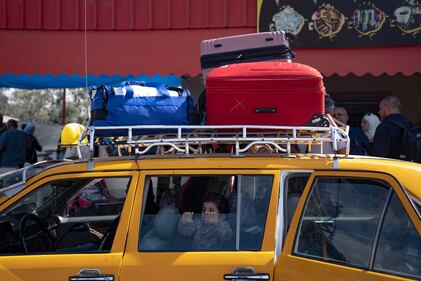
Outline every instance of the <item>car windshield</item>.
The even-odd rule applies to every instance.
[[[0,175],[0,191],[1,193],[0,198],[4,196],[11,197],[13,196],[23,188],[26,181],[31,178],[45,170],[55,164],[64,162],[62,160],[50,160],[46,161],[42,161],[15,171],[8,172]]]

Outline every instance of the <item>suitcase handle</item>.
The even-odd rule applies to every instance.
[[[277,112],[277,108],[255,108],[254,112],[257,113],[275,113]]]

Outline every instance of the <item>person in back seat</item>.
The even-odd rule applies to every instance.
[[[255,226],[257,223],[256,205],[256,201],[252,198],[250,194],[257,193],[254,190],[254,184],[253,177],[243,176],[242,178],[241,197],[241,201],[240,203],[241,209],[237,206],[238,196],[238,188],[237,184],[228,198],[229,204],[230,213],[236,215],[237,212],[240,212],[240,230],[245,231],[251,227]]]
[[[212,193],[205,197],[202,204],[202,212],[201,219],[195,220],[193,218],[193,212],[184,212],[179,222],[178,227],[179,232],[184,236],[192,236],[194,233],[193,242],[193,250],[217,250],[222,248],[225,242],[230,240],[233,236],[233,232],[230,226],[225,220],[225,215],[228,211],[228,202],[226,198],[219,194]]]
[[[198,177],[192,177],[185,183],[181,187],[179,198],[179,207],[182,213],[187,212],[200,213],[202,209],[202,203],[204,198],[208,195],[213,193],[222,195],[228,198],[230,193],[231,185],[229,176],[200,176]]]
[[[175,206],[171,205],[167,205],[162,207],[154,217],[153,227],[151,230],[147,231],[145,235],[141,235],[140,245],[140,249],[147,251],[151,251],[166,250],[170,249],[171,245],[171,240],[175,231],[177,227],[179,218],[179,214],[178,210]]]

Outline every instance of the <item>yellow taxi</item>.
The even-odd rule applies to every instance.
[[[292,128],[289,136],[268,133],[256,134],[256,128],[237,130],[233,130],[236,137],[227,138],[227,129],[206,136],[201,132],[193,134],[190,128],[184,136],[180,129],[167,139],[134,139],[129,129],[127,144],[131,144],[138,154],[118,157],[80,159],[49,165],[25,182],[25,187],[9,196],[4,193],[0,206],[0,281],[39,280],[45,281],[75,280],[276,280],[280,281],[303,280],[421,280],[421,165],[402,161],[337,154],[293,153],[294,145],[330,142],[335,151],[342,140],[336,129],[324,128],[331,136],[321,133],[306,139]],[[221,153],[212,153],[221,142],[229,143]],[[93,135],[99,129],[88,128]],[[252,150],[260,145],[264,150]],[[92,134],[90,148],[94,147]]]

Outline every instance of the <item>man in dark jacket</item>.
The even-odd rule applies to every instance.
[[[37,151],[42,151],[43,147],[40,144],[37,138],[34,134],[35,128],[35,124],[29,122],[22,130],[29,136],[30,140],[31,146],[27,151],[26,162],[33,164],[37,162],[38,162]]]
[[[381,100],[378,113],[382,122],[377,128],[375,134],[370,154],[376,156],[398,159],[400,159],[401,151],[401,144],[403,132],[403,129],[393,123],[398,123],[405,128],[409,128],[412,126],[411,122],[400,113],[401,102],[396,96],[388,96]]]
[[[3,153],[2,161],[0,165],[1,167],[16,168],[22,168],[26,160],[26,156],[27,150],[31,145],[29,136],[25,133],[17,129],[17,120],[10,119],[7,123],[7,129],[0,138],[0,149]]]

